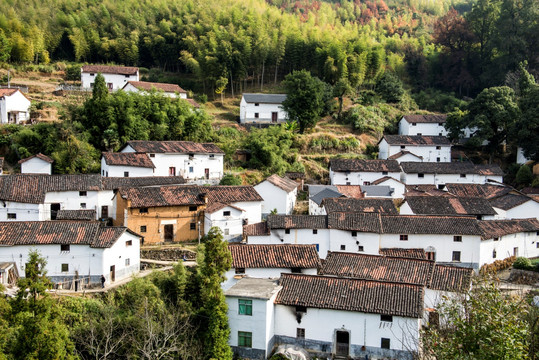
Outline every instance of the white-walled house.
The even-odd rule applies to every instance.
[[[447,131],[444,126],[448,115],[432,114],[426,115],[404,115],[398,124],[399,128],[399,135],[412,135],[435,136],[447,136]]]
[[[103,75],[106,84],[109,91],[114,91],[122,89],[126,85],[128,81],[139,81],[139,68],[137,67],[114,66],[98,65],[84,65],[81,69],[81,85],[83,89],[89,89],[93,88],[97,74],[100,73]]]
[[[232,257],[232,263],[231,268],[224,276],[228,279],[221,286],[225,290],[231,287],[240,279],[247,277],[263,279],[271,278],[278,279],[282,273],[301,273],[305,274],[316,275],[320,266],[320,261],[315,245],[273,244],[274,245],[262,244],[230,244],[229,247]]]
[[[165,96],[175,98],[187,99],[187,91],[183,90],[180,86],[176,84],[162,83],[149,82],[141,81],[129,81],[123,86],[122,90],[129,92],[133,92],[145,94],[151,93],[152,91],[161,92]]]
[[[398,215],[399,213],[391,199],[371,198],[352,199],[350,198],[328,198],[323,200],[322,204],[325,210],[325,214],[335,212],[358,213],[381,213],[389,215]]]
[[[224,152],[212,143],[196,143],[188,141],[129,141],[120,152],[127,153],[144,153],[148,155],[155,167],[154,176],[182,176],[189,182],[218,183],[223,176],[224,156]]]
[[[41,174],[52,175],[52,167],[53,159],[43,154],[40,153],[27,158],[22,159],[18,162],[21,167],[21,174]]]
[[[106,177],[139,177],[154,176],[155,166],[146,153],[131,153],[129,152],[123,153],[103,152],[101,160],[101,176]]]
[[[496,218],[499,219],[526,219],[534,216],[539,220],[539,202],[532,198],[520,193],[509,193],[489,199],[490,204],[497,213]]]
[[[475,165],[469,162],[439,163],[434,163],[402,162],[400,165],[403,171],[401,180],[407,185],[419,185],[423,184],[434,185],[442,189],[446,183],[460,183],[465,184],[469,183],[476,184],[485,184],[490,181],[502,183],[503,179],[503,172],[498,165]]]
[[[294,181],[285,177],[281,177],[276,174],[274,174],[255,186],[256,191],[261,195],[264,200],[262,204],[262,214],[268,214],[275,210],[276,210],[278,214],[291,214],[296,203],[297,193],[297,183]]]
[[[341,198],[346,197],[338,191],[336,186],[328,185],[320,191],[318,191],[322,185],[316,186],[309,185],[309,194],[311,194],[311,189],[316,189],[316,192],[312,195],[309,196],[309,215],[325,215],[326,211],[323,205],[325,199],[337,198]]]
[[[409,135],[384,135],[378,144],[379,148],[379,159],[387,159],[400,152],[407,151],[423,159],[423,162],[451,162],[451,143],[445,136],[431,136]]]
[[[243,226],[248,223],[256,223],[260,221],[262,217],[262,198],[257,194],[253,195],[252,201],[238,201],[229,203],[224,199],[220,199],[219,195],[213,197],[211,188],[208,193],[210,199],[204,213],[204,231],[206,235],[213,226],[220,228],[225,240],[234,242],[241,241],[243,232]]]
[[[372,182],[371,185],[381,186],[381,185],[385,186],[389,186],[392,191],[392,198],[396,199],[400,199],[404,198],[406,191],[406,186],[404,183],[397,179],[387,176],[385,176]]]
[[[26,121],[30,119],[30,110],[31,102],[19,89],[13,88],[0,89],[0,124],[18,124]]]
[[[333,158],[330,162],[329,171],[330,183],[333,185],[369,185],[376,180],[386,176],[396,179],[400,178],[401,169],[398,162],[395,160],[371,160],[357,159]]]
[[[70,282],[78,278],[85,283],[100,283],[101,275],[105,276],[108,283],[127,278],[139,272],[140,264],[140,236],[123,227],[103,227],[99,222],[77,221],[32,221],[28,222],[0,222],[0,262],[8,261],[16,264],[20,276],[24,277],[26,264],[28,260],[29,251],[35,248],[47,261],[46,269],[48,277],[55,283]]]
[[[496,212],[487,199],[476,197],[453,197],[447,196],[439,197],[417,196],[407,196],[400,208],[400,215],[437,215],[460,216],[470,216],[475,217],[480,220],[487,220],[495,218]]]
[[[240,123],[245,124],[274,124],[286,122],[288,116],[281,106],[283,101],[286,99],[286,94],[272,94],[244,93],[240,102]]]
[[[523,165],[531,161],[531,159],[527,158],[524,154],[523,148],[519,147],[517,149],[517,156],[516,163],[522,165]]]
[[[406,161],[411,162],[421,162],[423,161],[423,157],[414,154],[409,151],[404,150],[392,155],[388,157],[388,160],[395,160],[399,163]]]

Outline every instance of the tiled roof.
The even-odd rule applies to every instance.
[[[95,248],[108,248],[128,229],[124,227],[102,227],[98,222],[78,221],[26,221],[24,222],[0,222],[0,246],[31,245],[63,244],[78,245],[88,245]]]
[[[54,160],[43,154],[39,153],[37,154],[24,159],[19,160],[18,163],[21,164],[30,160],[34,158],[37,158],[51,164],[55,161]]]
[[[503,172],[498,165],[477,165],[467,162],[402,162],[400,165],[405,173],[416,173],[439,174],[474,174],[490,176],[502,176]]]
[[[334,229],[356,231],[364,232],[381,233],[381,228],[380,213],[351,213],[335,212],[327,214],[328,220],[328,227]]]
[[[200,108],[200,104],[194,100],[189,98],[187,99],[182,99],[188,102],[189,104],[195,108]]]
[[[445,123],[448,115],[436,114],[417,115],[413,114],[415,115],[406,115],[402,117],[408,121],[406,122],[413,123]]]
[[[56,219],[59,220],[85,220],[89,221],[96,220],[96,210],[90,209],[83,209],[79,210],[58,210]]]
[[[342,277],[350,277],[360,279],[383,281],[421,285],[426,286],[430,285],[435,263],[436,262],[422,259],[402,258],[386,256],[372,255],[338,252],[328,252],[320,273],[324,275],[330,275]]]
[[[513,190],[509,187],[489,184],[468,184],[450,183],[446,183],[445,186],[449,193],[457,196],[464,197],[480,197],[490,199],[488,198],[496,197],[510,192]]]
[[[263,199],[253,186],[248,185],[234,186],[228,186],[221,185],[217,186],[205,186],[199,187],[201,193],[206,193],[208,197],[208,203],[219,202],[229,204],[237,202],[263,201]]]
[[[347,197],[356,199],[363,198],[364,196],[361,190],[361,186],[357,185],[336,185],[338,192]]]
[[[426,254],[424,249],[420,248],[381,248],[379,251],[380,255],[387,256],[399,257],[404,258],[423,259],[427,259]]]
[[[260,222],[258,223],[250,224],[243,226],[243,235],[248,237],[249,236],[265,236],[270,235],[270,231],[267,225],[267,222]]]
[[[276,174],[274,174],[270,176],[264,181],[267,181],[288,193],[289,193],[296,189],[298,185],[296,182],[288,178],[283,178]]]
[[[176,84],[162,83],[151,82],[139,81],[128,81],[124,87],[130,84],[140,90],[150,91],[153,89],[157,90],[161,90],[165,92],[176,93],[186,93],[186,91]]]
[[[233,205],[228,204],[219,202],[213,202],[206,207],[205,212],[205,213],[210,214],[214,213],[224,208],[229,207],[237,210],[241,212],[244,212],[245,210],[240,208]]]
[[[408,197],[416,196],[439,197],[445,196],[448,197],[453,197],[453,195],[446,191],[438,189],[435,185],[425,184],[420,184],[416,185],[406,185],[405,187],[406,191],[405,196]]]
[[[305,179],[305,177],[306,177],[304,172],[285,172],[285,176],[290,179],[294,180]]]
[[[422,318],[424,291],[422,286],[416,285],[391,283],[345,278],[292,274],[281,274],[281,288],[274,303],[292,306],[303,306],[312,308],[331,309],[408,317]]]
[[[514,194],[508,193],[504,195],[489,199],[491,205],[494,207],[505,210],[509,210],[515,207],[525,203],[529,201],[535,201],[535,200],[525,195],[519,194]]]
[[[6,96],[10,96],[14,94],[14,93],[18,91],[18,89],[16,88],[0,88],[0,98]]]
[[[497,214],[490,204],[487,199],[479,198],[453,197],[435,197],[413,196],[405,198],[413,213],[420,215],[493,215]]]
[[[365,197],[389,197],[393,195],[393,193],[394,189],[387,185],[362,185],[361,187]]]
[[[228,247],[232,255],[232,268],[313,268],[317,269],[320,265],[320,260],[315,245],[298,245],[288,244],[266,245],[232,244]]]
[[[423,159],[423,157],[417,155],[412,153],[409,151],[403,150],[405,151],[401,151],[388,157],[388,160],[394,160],[398,159],[403,156],[408,155],[412,155],[420,159]]]
[[[131,75],[136,75],[139,69],[138,67],[111,66],[101,65],[85,65],[81,68],[83,72],[92,73],[105,73],[110,74]]]
[[[389,145],[401,145],[424,146],[450,146],[451,144],[450,140],[444,136],[428,136],[416,135],[412,136],[408,135],[384,135],[383,140],[384,138]]]
[[[105,177],[101,178],[103,185],[104,190],[114,190],[118,189],[122,187],[141,187],[146,186],[169,185],[176,185],[185,184],[186,182],[184,178],[180,176],[151,176],[147,177]]]
[[[477,224],[478,221],[474,218],[468,217],[431,216],[418,216],[401,215],[397,216],[381,216],[383,233],[394,234],[437,234],[472,235],[481,235],[481,230]]]
[[[330,169],[334,171],[343,172],[351,171],[356,172],[400,172],[399,163],[395,160],[376,160],[354,159],[338,158],[334,158],[330,160]]]
[[[337,198],[328,198],[323,200],[322,204],[325,208],[327,213],[334,212],[352,212],[383,213],[393,215],[398,215],[398,212],[392,200],[390,199],[369,199],[365,198],[361,199]]]
[[[430,288],[434,290],[457,292],[463,292],[469,289],[471,285],[471,282],[474,270],[471,268],[436,264],[432,278]]]
[[[321,191],[310,197],[310,200],[320,206],[324,200],[324,199],[333,198],[339,198],[345,195],[343,195],[343,194],[330,188],[326,188]]]
[[[130,146],[137,152],[144,153],[195,153],[199,154],[204,153],[212,154],[219,153],[224,153],[219,147],[212,143],[197,143],[189,141],[153,141],[133,140],[126,143]]]
[[[245,93],[244,92],[243,97],[247,103],[259,103],[276,104],[280,104],[286,99],[287,95],[285,94],[271,94],[249,93]]]
[[[155,166],[146,153],[125,153],[119,152],[115,153],[109,152],[103,152],[102,155],[107,165],[118,166],[128,166],[148,168],[155,168]]]
[[[482,232],[482,239],[486,240],[496,238],[507,235],[522,232],[535,232],[539,231],[539,221],[535,218],[530,218],[528,219],[497,220],[489,220],[479,221],[478,225]]]
[[[268,215],[267,222],[269,228],[272,229],[324,229],[328,228],[327,221],[327,217],[323,215]]]
[[[405,184],[399,180],[388,176],[385,176],[383,177],[371,182],[371,185],[379,185],[384,183],[387,181],[394,181],[403,184]]]

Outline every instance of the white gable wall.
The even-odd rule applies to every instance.
[[[391,177],[395,179],[400,179],[400,172],[339,172],[335,172],[330,169],[330,181],[331,185],[367,185],[375,181],[385,176]]]
[[[287,113],[282,109],[281,104],[275,104],[259,103],[257,107],[254,103],[247,103],[243,96],[240,105],[240,123],[244,124],[247,123],[259,123],[272,124],[272,113],[276,112],[278,117],[276,123],[281,123],[286,122],[287,118]],[[258,113],[258,118],[254,115]]]
[[[279,279],[282,273],[292,273],[292,268],[245,268],[245,273],[240,275],[236,275],[235,268],[233,268],[226,272],[225,276],[227,280],[221,284],[222,289],[226,290],[234,285],[243,277],[247,277],[261,279]],[[317,275],[317,268],[312,268],[310,269],[301,269],[301,274],[313,275]],[[234,276],[238,276],[237,280]]]
[[[402,162],[423,162],[423,159],[410,153],[407,153],[395,159],[399,164]]]
[[[406,145],[389,145],[385,139],[382,139],[379,144],[379,159],[386,159],[389,157],[402,151],[408,151],[418,156],[422,157],[424,162],[451,162],[451,146],[447,145],[435,146],[437,145],[428,146]]]
[[[154,169],[152,168],[141,167],[117,165],[107,165],[103,156],[101,159],[101,176],[106,177],[125,177],[125,172],[128,172],[128,177],[147,177],[154,176]]]
[[[526,202],[511,209],[505,210],[498,208],[494,208],[498,214],[497,219],[522,219],[529,218],[535,216],[539,221],[539,203],[533,200],[530,200]]]
[[[102,73],[108,88],[112,87],[111,90],[115,91],[123,88],[128,81],[139,81],[139,75],[138,70],[135,75],[126,75],[114,74]],[[90,89],[94,87],[93,86],[97,73],[93,73],[81,72],[81,84],[82,88]]]
[[[403,117],[399,122],[399,135],[408,135],[412,136],[416,135],[431,136],[447,136],[447,131],[444,126],[444,123],[410,123]]]
[[[111,267],[115,266],[115,281],[127,278],[139,272],[140,270],[140,238],[137,236],[126,231],[113,245],[112,247],[104,249],[101,273],[95,275],[104,275],[109,284],[111,281]],[[127,245],[127,241],[131,240],[132,245]]]
[[[21,163],[21,173],[26,174],[44,174],[51,175],[52,171],[52,164],[36,157],[35,157]]]
[[[275,209],[277,209],[277,214],[284,214],[288,215],[292,213],[293,208],[295,204],[295,195],[297,192],[297,187],[293,192],[289,193],[266,180],[261,183],[254,186],[255,190],[259,193],[264,200],[262,203],[262,214],[268,214]]]

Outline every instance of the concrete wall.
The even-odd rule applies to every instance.
[[[278,112],[278,118],[277,123],[281,123],[286,122],[287,118],[287,114],[282,108],[280,104],[267,104],[261,103],[257,106],[253,103],[247,103],[243,97],[240,103],[240,123],[244,124],[247,123],[257,123],[272,124],[272,112]],[[255,117],[255,113],[258,113],[258,118]]]

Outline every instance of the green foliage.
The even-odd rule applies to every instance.
[[[522,147],[524,154],[526,157],[535,161],[539,161],[539,140],[539,85],[530,85],[521,97],[519,103],[521,114],[514,127],[515,136],[517,144]]]
[[[516,181],[517,185],[522,186],[526,186],[531,185],[532,181],[534,180],[534,176],[532,171],[530,167],[526,165],[522,165],[516,174]]]
[[[356,138],[351,136],[341,139],[329,134],[324,134],[311,138],[308,145],[310,150],[319,151],[334,151],[345,152],[353,150],[359,148],[360,142]]]
[[[386,72],[377,80],[376,85],[376,92],[385,100],[390,103],[399,103],[403,99],[404,93],[403,85],[401,81],[394,73]]]
[[[219,184],[220,185],[242,185],[242,181],[240,177],[236,175],[232,174],[229,173],[224,175]]]
[[[533,266],[531,260],[527,258],[523,257],[517,257],[517,258],[513,264],[513,267],[516,269],[528,270],[532,270]]]
[[[9,40],[6,36],[4,30],[0,28],[0,62],[5,62],[9,59],[11,50],[11,46]]]
[[[353,129],[361,133],[373,134],[376,136],[381,136],[388,123],[382,110],[377,106],[367,106],[357,105],[346,112],[343,118],[344,122],[352,125]]]
[[[467,104],[467,102],[458,98],[452,93],[446,93],[436,89],[428,88],[430,89],[423,90],[418,93],[412,95],[419,108],[422,109],[428,110],[433,112],[448,113],[460,108],[464,108]]]

